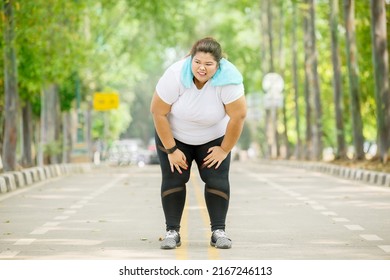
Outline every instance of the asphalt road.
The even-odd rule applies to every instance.
[[[175,250],[160,250],[158,240],[164,236],[164,222],[159,193],[160,178],[159,165],[140,167],[100,167],[84,174],[75,174],[46,181],[9,193],[0,195],[0,259],[47,260],[152,260],[156,259],[167,260],[390,260],[390,188],[351,181],[301,169],[253,162],[233,162],[231,169],[231,200],[226,230],[234,242],[231,250],[219,250],[209,246],[210,233],[208,216],[203,197],[203,185],[195,168],[188,186],[186,207],[182,221],[182,246]]]

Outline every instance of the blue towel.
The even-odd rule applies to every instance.
[[[213,76],[211,80],[211,86],[222,86],[232,84],[240,84],[243,82],[243,78],[241,74],[237,68],[230,62],[223,58],[220,61],[218,70],[216,72]],[[192,58],[190,55],[185,61],[181,73],[181,81],[185,88],[191,88],[193,80],[193,76],[191,68],[191,64]]]

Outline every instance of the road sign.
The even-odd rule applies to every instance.
[[[277,73],[268,73],[264,76],[262,84],[263,88],[266,93],[273,92],[280,93],[283,91],[284,87],[284,82],[282,77]]]
[[[97,92],[94,94],[93,101],[93,106],[94,110],[101,111],[116,109],[119,107],[119,94],[117,93],[113,93]]]

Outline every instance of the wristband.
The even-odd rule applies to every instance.
[[[175,146],[169,149],[166,149],[166,153],[169,154],[173,154],[171,153],[175,152],[178,148],[176,144]]]

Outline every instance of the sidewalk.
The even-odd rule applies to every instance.
[[[297,161],[293,160],[269,160],[271,161],[264,161],[271,164],[282,165],[290,167],[302,168],[308,170],[324,173],[334,176],[356,181],[383,186],[390,187],[390,173],[380,172],[369,170],[357,168],[344,167],[339,165],[322,162]]]

